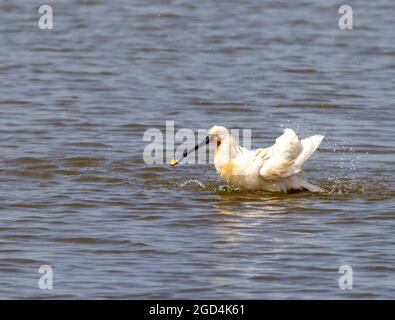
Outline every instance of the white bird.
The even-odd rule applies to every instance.
[[[215,146],[215,153],[214,162],[217,173],[229,184],[249,191],[261,190],[286,193],[292,190],[307,190],[313,192],[322,192],[323,190],[319,187],[309,183],[297,176],[301,171],[303,165],[306,161],[314,152],[320,144],[324,137],[321,135],[315,135],[305,139],[299,140],[293,129],[285,129],[283,135],[277,138],[275,144],[267,148],[261,148],[254,150],[249,150],[238,145],[237,141],[225,127],[219,126],[214,126],[209,130],[207,138],[192,149],[183,153],[182,157],[176,160],[172,160],[170,164],[174,166],[182,159],[192,152],[204,145],[213,142]]]

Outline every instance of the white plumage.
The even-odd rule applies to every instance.
[[[306,190],[314,192],[319,192],[324,191],[319,187],[305,181],[296,175],[300,172],[304,163],[314,152],[320,144],[324,136],[317,135],[304,139],[300,141],[294,131],[290,129],[285,129],[283,135],[277,138],[273,146],[263,149],[250,150],[240,147],[234,138],[225,127],[215,126],[209,130],[209,134],[216,147],[214,162],[218,174],[228,183],[239,187],[246,190],[261,190],[287,192],[291,190]]]

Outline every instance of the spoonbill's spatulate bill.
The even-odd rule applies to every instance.
[[[181,158],[172,160],[170,164],[174,166],[190,153],[210,142],[213,142],[215,146],[215,152],[214,163],[218,174],[228,183],[246,190],[258,190],[287,192],[291,190],[307,190],[313,192],[322,192],[323,190],[319,187],[309,183],[297,176],[306,160],[311,156],[320,144],[324,136],[320,135],[315,135],[305,139],[299,140],[293,129],[285,129],[283,135],[277,138],[275,144],[270,147],[263,149],[249,150],[238,145],[235,139],[225,127],[215,126],[209,130],[207,138],[192,149],[184,152]]]

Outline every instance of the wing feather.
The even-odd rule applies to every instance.
[[[303,149],[303,147],[300,141],[294,131],[290,129],[285,129],[283,135],[277,138],[275,143],[269,150],[267,155],[267,159],[262,165],[260,169],[260,175],[265,179],[270,180],[274,180],[291,176],[299,172],[301,168],[295,168],[293,165],[298,157],[301,153]]]

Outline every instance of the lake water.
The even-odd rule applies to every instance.
[[[395,148],[394,135],[395,113],[395,3],[391,1],[348,1],[354,12],[354,30],[341,30],[338,26],[340,1],[196,1],[99,1],[45,1],[54,8],[54,30],[38,29],[38,9],[43,1],[1,0],[0,8],[0,298],[159,298],[236,298],[249,299],[305,298],[340,299],[395,298]],[[270,146],[286,127],[292,128],[302,137],[318,133],[327,136],[319,150],[305,166],[305,179],[326,189],[324,194],[296,193],[291,194],[243,193],[228,187],[218,178],[212,165],[180,165],[173,169],[167,164],[146,164],[143,160],[143,133],[151,128],[165,129],[165,120],[174,121],[176,128],[207,129],[214,125],[251,129],[253,148]],[[51,265],[53,272],[53,290],[41,290],[38,285],[40,265]],[[339,267],[349,265],[353,271],[353,290],[339,290]]]

